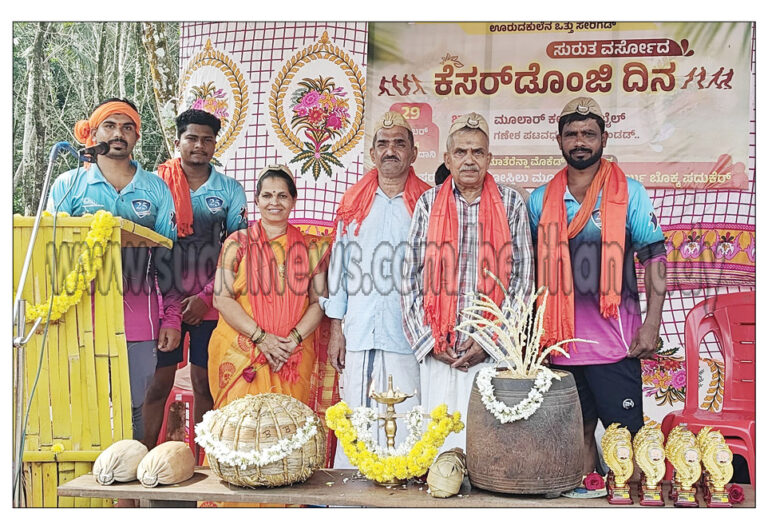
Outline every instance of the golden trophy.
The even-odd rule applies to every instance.
[[[387,447],[391,449],[395,449],[395,438],[397,430],[396,418],[404,416],[395,413],[394,405],[402,402],[416,394],[408,394],[404,393],[398,389],[393,389],[393,379],[392,375],[388,375],[388,389],[384,392],[376,392],[372,381],[369,393],[369,397],[378,402],[386,405],[386,410],[384,416],[379,416],[379,419],[384,421],[384,429],[387,439]],[[400,479],[394,478],[390,481],[386,482],[375,482],[383,486],[397,486],[407,484],[407,479]]]
[[[666,451],[667,457],[674,467],[674,478],[670,498],[675,500],[675,506],[686,507],[699,507],[696,498],[696,490],[694,486],[701,476],[701,457],[695,436],[688,430],[685,425],[681,424],[672,429],[667,439]]]
[[[634,471],[631,436],[628,430],[624,427],[619,428],[619,423],[613,423],[606,430],[601,441],[603,456],[610,469],[607,479],[608,503],[613,504],[632,504],[628,481]]]
[[[708,507],[732,507],[728,494],[725,487],[733,475],[733,468],[732,463],[733,455],[722,434],[718,431],[712,431],[710,427],[703,427],[697,436],[697,441],[701,454],[701,460],[704,467],[702,483],[704,487],[704,496]]]
[[[636,434],[633,441],[633,446],[636,463],[641,470],[640,493],[641,498],[640,504],[644,506],[664,506],[664,502],[660,483],[664,476],[666,470],[664,444],[664,437],[660,426],[652,427],[645,424]]]

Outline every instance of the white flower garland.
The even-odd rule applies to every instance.
[[[543,395],[549,390],[553,378],[560,379],[550,369],[543,367],[538,371],[532,387],[526,398],[511,408],[496,399],[491,381],[497,372],[495,366],[479,370],[476,382],[481,395],[481,399],[487,410],[493,414],[502,424],[509,423],[522,419],[527,419],[537,411],[543,401]]]
[[[372,426],[378,419],[378,413],[374,408],[358,407],[353,410],[350,420],[355,430],[357,436],[357,440],[364,443],[367,450],[381,458],[393,456],[404,456],[408,454],[414,445],[420,438],[423,432],[423,426],[424,418],[422,406],[416,406],[406,414],[405,420],[408,431],[408,436],[404,442],[393,449],[381,446],[374,440]]]
[[[298,429],[294,436],[280,439],[277,443],[261,450],[239,451],[233,450],[222,441],[214,438],[209,429],[209,425],[213,420],[213,416],[216,411],[210,410],[204,416],[202,422],[196,425],[196,443],[203,447],[208,455],[212,456],[220,463],[245,469],[249,466],[261,467],[282,460],[295,450],[300,449],[317,434],[317,424],[315,418],[308,416],[304,425]]]

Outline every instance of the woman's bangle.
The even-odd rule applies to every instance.
[[[299,345],[303,342],[303,339],[301,335],[296,328],[293,328],[290,332],[290,333],[294,340],[296,340],[298,346]]]
[[[257,326],[255,331],[253,333],[250,338],[251,340],[254,344],[258,344],[262,342],[266,336],[266,330],[262,329]]]

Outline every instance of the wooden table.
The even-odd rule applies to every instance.
[[[385,488],[357,476],[355,470],[322,469],[317,471],[304,483],[277,488],[248,489],[231,485],[214,476],[208,467],[197,467],[193,478],[179,484],[146,488],[137,481],[107,486],[99,485],[92,474],[82,475],[58,487],[58,495],[63,496],[101,498],[138,499],[142,507],[195,507],[197,501],[253,502],[344,506],[396,507],[494,507],[498,508],[521,507],[612,507],[605,498],[583,499],[558,498],[546,499],[541,496],[527,496],[498,494],[471,487],[466,477],[458,496],[442,499],[434,498],[427,493],[427,485],[411,482],[406,488]],[[751,485],[743,485],[746,500],[735,507],[755,507],[755,494]],[[672,503],[666,496],[669,486],[668,482],[664,486],[666,506],[671,507]],[[633,494],[634,506],[639,506],[637,494]],[[704,508],[705,502],[699,496],[699,505]]]

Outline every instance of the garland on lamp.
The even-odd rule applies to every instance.
[[[408,436],[404,443],[395,448],[381,447],[374,439],[372,426],[378,419],[378,415],[376,409],[365,407],[361,407],[355,408],[351,415],[350,420],[358,436],[358,441],[362,441],[365,445],[367,450],[381,458],[393,456],[403,456],[407,455],[421,436],[423,431],[424,416],[422,406],[416,406],[406,414],[405,420],[408,432]]]
[[[281,439],[276,443],[261,450],[240,451],[234,450],[221,440],[213,436],[210,427],[217,410],[211,410],[204,414],[202,422],[195,426],[196,432],[195,442],[204,448],[207,454],[215,458],[218,462],[243,469],[253,466],[261,467],[282,460],[294,451],[301,448],[317,434],[317,421],[311,416],[306,417],[305,424],[299,428],[293,436]]]
[[[114,228],[117,224],[117,219],[110,213],[100,209],[93,217],[88,234],[85,239],[85,245],[78,258],[76,267],[65,277],[63,290],[57,295],[50,297],[43,303],[29,307],[26,311],[26,320],[30,322],[47,316],[49,308],[51,308],[50,321],[55,321],[59,319],[74,305],[78,303],[103,264],[102,258]],[[67,214],[62,212],[57,215],[67,217]],[[44,212],[43,216],[50,216],[50,212]]]
[[[430,415],[431,419],[425,432],[416,440],[417,427],[416,412],[411,411],[408,415],[409,438],[406,442],[406,446],[413,441],[412,445],[406,454],[404,446],[393,450],[376,448],[373,444],[368,422],[370,415],[366,412],[360,412],[356,415],[343,400],[326,410],[326,421],[329,428],[333,429],[351,463],[357,466],[360,472],[369,479],[380,482],[386,482],[395,479],[406,479],[425,474],[438,454],[438,450],[451,432],[458,433],[464,428],[460,413],[455,411],[451,416],[447,412],[447,406],[443,404],[435,408]],[[359,431],[350,417],[354,417],[363,432]]]

